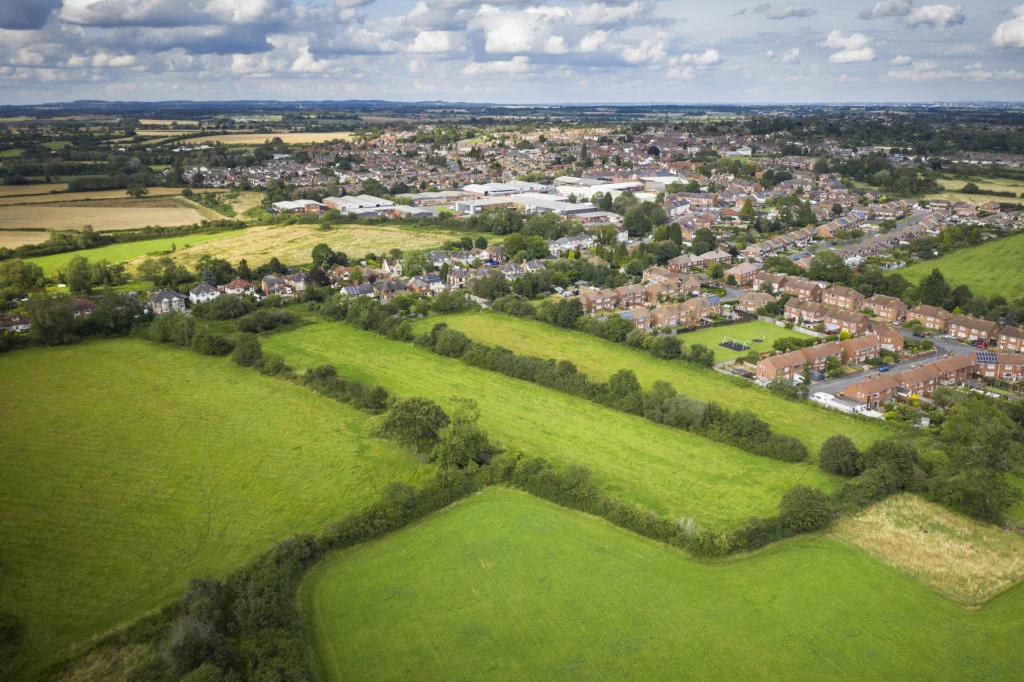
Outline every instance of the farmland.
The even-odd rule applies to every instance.
[[[395,247],[405,250],[439,246],[454,236],[448,232],[405,229],[384,225],[337,225],[325,230],[321,225],[294,225],[257,227],[210,242],[176,256],[180,262],[190,266],[204,254],[226,259],[235,264],[243,257],[251,263],[261,263],[274,256],[288,264],[309,262],[312,248],[319,243],[326,243],[336,251],[342,251],[353,257],[360,257],[370,252],[382,254]]]
[[[984,191],[1007,192],[1013,192],[1019,196],[1021,192],[1024,192],[1024,182],[1009,179],[989,178],[972,177],[966,180],[951,178],[941,178],[937,181],[944,189],[955,192],[961,189],[969,182],[976,184],[980,190]],[[993,200],[1000,201],[1009,199],[1002,197],[993,197],[989,196],[987,200]]]
[[[213,144],[220,143],[228,145],[260,145],[275,138],[279,138],[286,144],[310,144],[336,140],[349,140],[353,138],[353,134],[348,132],[324,132],[298,133],[276,132],[274,133],[245,133],[208,135],[188,139],[187,143],[198,143]],[[167,133],[172,135],[181,134],[181,131],[168,130]]]
[[[975,293],[990,297],[1001,295],[1011,301],[1024,296],[1024,234],[1017,234],[984,243],[978,246],[962,249],[933,260],[921,261],[897,271],[912,282],[917,283],[937,267],[953,287],[965,284]]]
[[[173,246],[178,251],[224,237],[224,233],[213,234],[198,234],[167,238],[121,243],[90,249],[55,254],[25,259],[41,266],[47,276],[53,276],[59,271],[74,257],[81,256],[93,262],[106,259],[109,263],[120,263],[150,255],[163,254],[170,251]],[[33,232],[24,234],[42,234],[42,239],[46,239],[46,233]],[[0,231],[0,239],[6,234]]]
[[[1005,679],[1016,676],[1024,662],[1024,591],[1019,587],[973,613],[853,547],[820,537],[801,537],[746,558],[714,566],[693,561],[678,550],[642,539],[606,523],[512,491],[491,489],[386,538],[333,555],[314,570],[302,588],[302,603],[325,679],[682,679]]]
[[[66,190],[68,186],[66,183],[50,183],[46,184],[8,185],[0,185],[0,198],[4,198],[14,196],[21,196],[42,194],[46,194],[52,192],[62,192]]]
[[[490,313],[474,313],[419,320],[416,327],[417,332],[427,331],[435,323],[442,322],[465,333],[473,340],[492,345],[500,345],[517,353],[570,360],[582,371],[603,380],[619,369],[632,369],[645,388],[660,380],[668,381],[680,392],[700,399],[717,401],[727,408],[752,410],[772,425],[773,429],[801,439],[815,453],[826,438],[837,433],[846,434],[862,447],[882,438],[897,436],[899,432],[890,425],[857,419],[804,404],[789,402],[766,391],[710,370],[654,358],[642,352],[577,332],[558,329],[543,323]],[[726,327],[730,331],[714,330],[719,340],[724,333],[735,335],[737,327]],[[680,337],[685,344],[691,343],[689,333]]]
[[[42,243],[47,240],[48,234],[44,231],[28,231],[0,230],[0,248],[15,248],[22,245]]]
[[[605,492],[675,517],[688,516],[705,525],[730,526],[754,515],[773,513],[782,494],[794,484],[804,483],[831,491],[839,481],[809,464],[788,464],[752,455],[681,430],[669,428],[577,398],[438,356],[406,343],[394,342],[345,324],[319,323],[264,338],[264,351],[280,354],[297,369],[328,363],[336,366],[342,375],[381,385],[398,395],[427,397],[444,405],[454,396],[472,398],[480,405],[481,424],[500,445],[544,458],[557,465],[581,464],[593,470],[596,484]]]
[[[66,645],[119,624],[177,597],[191,577],[221,575],[291,533],[318,530],[324,523],[368,503],[389,480],[418,481],[427,471],[413,456],[371,436],[371,421],[359,412],[288,383],[264,377],[228,362],[139,341],[117,340],[0,355],[4,395],[0,408],[4,437],[0,443],[0,544],[3,556],[0,607],[24,619],[28,627],[26,658],[36,664],[53,657]]]
[[[0,206],[48,203],[74,202],[108,200],[127,200],[126,190],[103,190],[84,192],[70,192],[50,193],[47,189],[47,193],[35,194],[28,196],[4,194],[0,192]],[[148,197],[158,197],[181,196],[181,188],[154,187],[148,189]],[[60,185],[30,185],[25,187],[67,187]]]

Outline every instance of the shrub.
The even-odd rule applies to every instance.
[[[256,306],[252,301],[229,295],[222,295],[209,302],[196,305],[192,310],[193,314],[200,319],[219,320],[229,320],[241,317],[255,310]]]
[[[227,339],[221,336],[204,329],[197,332],[193,338],[191,346],[193,351],[204,355],[221,356],[229,354],[233,349],[233,344]]]
[[[231,358],[236,364],[245,367],[251,367],[256,365],[262,361],[262,350],[258,338],[253,334],[243,334],[239,339],[232,353]]]
[[[842,476],[851,477],[858,473],[857,462],[861,454],[852,441],[847,436],[839,434],[832,436],[824,442],[819,452],[819,467],[824,471]]]
[[[831,521],[833,513],[829,498],[818,489],[814,489],[803,485],[796,485],[785,493],[780,503],[780,517],[784,525],[796,533],[812,532],[827,527]]]
[[[272,310],[262,309],[254,312],[238,320],[238,329],[245,333],[257,333],[272,330],[282,325],[289,323],[295,318],[291,312],[283,310]]]

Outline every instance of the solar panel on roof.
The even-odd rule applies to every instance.
[[[977,352],[977,358],[979,363],[988,364],[997,364],[998,362],[996,353],[991,352]]]

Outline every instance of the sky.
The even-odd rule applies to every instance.
[[[436,100],[503,103],[731,103],[1024,101],[1024,4],[991,0],[935,5],[913,0],[743,2],[739,0],[493,0],[488,3],[439,0],[0,0],[0,103],[25,104],[86,99],[121,100],[307,100],[382,99],[398,101]]]

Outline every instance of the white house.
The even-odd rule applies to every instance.
[[[193,305],[200,303],[205,303],[213,300],[222,294],[216,287],[206,283],[203,283],[190,290],[189,297]]]

